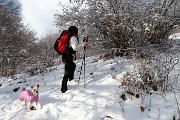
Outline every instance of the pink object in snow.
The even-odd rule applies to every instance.
[[[21,101],[26,100],[29,102],[37,102],[39,100],[38,96],[34,96],[32,92],[29,90],[25,90],[20,94],[19,98]]]

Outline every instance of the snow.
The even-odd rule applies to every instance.
[[[180,39],[180,33],[176,33],[174,34],[173,34],[170,36],[168,37],[171,39]]]
[[[152,92],[155,94],[148,95],[148,93],[144,99],[131,96],[126,96],[127,100],[124,101],[121,97],[122,91],[123,93],[123,88],[120,83],[126,71],[131,72],[135,71],[133,65],[136,61],[132,59],[127,59],[124,57],[116,57],[107,61],[99,60],[95,63],[95,59],[98,59],[98,56],[94,56],[86,58],[86,66],[85,81],[84,83],[83,70],[80,81],[78,85],[79,71],[83,61],[75,61],[77,66],[75,73],[75,79],[68,82],[68,88],[69,90],[65,93],[61,93],[61,83],[63,75],[64,69],[64,65],[62,64],[53,68],[57,68],[43,75],[39,75],[30,77],[24,74],[16,75],[17,79],[18,80],[14,80],[2,77],[0,78],[0,82],[2,85],[0,88],[0,120],[67,120],[171,120],[175,115],[178,119],[178,112],[177,103],[175,98],[177,98],[178,104],[180,101],[180,94],[178,90],[174,92],[169,92],[165,94],[160,94],[160,91]],[[26,89],[30,89],[32,85],[36,85],[38,84],[40,85],[39,92],[40,102],[43,109],[31,111],[27,111],[24,106],[24,102],[19,101],[19,96],[22,90],[18,90],[17,92],[13,92],[14,89],[18,87],[25,87]],[[178,63],[173,71],[174,75],[175,73],[179,74],[180,68],[180,63]],[[141,112],[142,105],[145,109],[145,112]],[[112,75],[116,75],[116,79],[113,79]]]
[[[176,43],[174,44],[180,45],[180,33],[176,33],[171,35],[170,34],[169,39],[171,39]]]

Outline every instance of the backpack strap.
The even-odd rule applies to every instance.
[[[79,39],[78,35],[74,34],[73,34],[69,36],[71,37],[70,38],[73,36],[74,36],[78,39],[77,40],[79,44]]]

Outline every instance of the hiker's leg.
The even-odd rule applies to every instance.
[[[69,63],[67,63],[69,62],[65,63],[64,72],[63,80],[62,83],[61,90],[64,94],[67,90],[67,85],[69,74]]]
[[[73,61],[69,64],[71,64],[70,67],[69,77],[69,81],[72,81],[70,80],[74,79],[74,74],[76,67],[76,65]]]
[[[75,69],[74,66],[75,63],[74,63],[72,59],[74,57],[71,55],[67,54],[62,56],[62,60],[65,64],[64,70],[64,74],[62,84],[61,90],[63,93],[67,91],[67,85],[68,79],[70,76],[71,75],[72,75],[72,68]],[[74,74],[73,72],[73,76]],[[73,71],[74,72],[74,69]]]

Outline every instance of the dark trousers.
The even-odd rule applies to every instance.
[[[72,80],[74,78],[74,74],[76,67],[76,65],[73,61],[73,56],[70,54],[65,54],[67,55],[62,55],[62,60],[65,64],[64,70],[64,74],[62,84],[62,88],[67,89],[67,84],[68,80]]]

